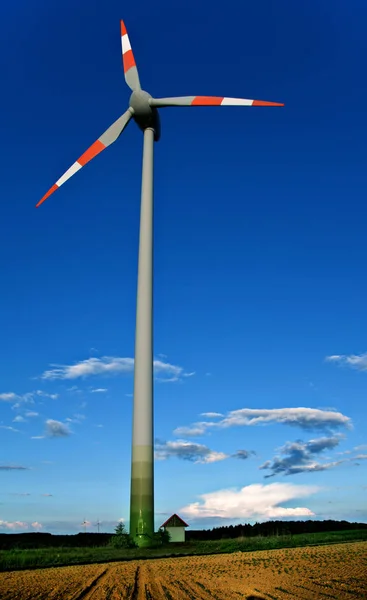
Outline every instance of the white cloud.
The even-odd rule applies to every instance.
[[[55,393],[53,394],[48,393],[41,390],[35,390],[37,391],[32,393],[34,394],[43,397],[45,397],[53,399],[57,399],[59,396],[59,395]]]
[[[176,428],[173,432],[175,436],[180,436],[195,437],[204,435],[209,427],[213,424],[209,423],[203,422],[199,422],[187,427],[184,426]]]
[[[11,522],[0,520],[0,529],[16,530],[19,529],[28,529],[28,524],[25,522],[17,521]]]
[[[335,355],[327,356],[325,360],[331,362],[363,371],[367,371],[367,353],[357,355]]]
[[[104,393],[108,391],[108,389],[104,388],[96,388],[98,389],[94,389],[90,390],[92,394],[93,393]]]
[[[73,418],[67,418],[64,420],[71,423],[75,423],[79,424],[86,418],[85,415],[81,414],[75,414],[74,413]]]
[[[52,497],[53,495],[54,494],[45,493],[43,494],[41,494],[41,496],[46,497]]]
[[[11,522],[0,520],[0,529],[11,530],[9,531],[22,530],[28,530],[30,525],[26,522],[18,521]],[[31,527],[36,530],[42,529],[43,525],[36,521],[32,523],[31,522]]]
[[[39,413],[37,412],[31,411],[27,411],[25,414],[26,417],[35,417],[39,416]]]
[[[155,376],[156,381],[165,382],[175,382],[180,381],[183,377],[190,376],[193,374],[187,374],[182,367],[173,365],[164,361],[155,359],[153,363]]]
[[[221,413],[215,412],[204,412],[203,414],[202,412],[200,416],[205,416],[203,417],[212,418],[223,417],[225,416]]]
[[[45,392],[41,390],[37,390],[20,395],[13,392],[0,393],[0,400],[5,401],[11,402],[18,401],[13,406],[14,409],[20,408],[21,403],[29,403],[34,404],[34,398],[38,396],[39,397],[44,397],[54,399],[58,399],[58,394],[52,394]]]
[[[40,435],[42,436],[31,436],[31,439],[43,439],[46,437],[44,436]]]
[[[56,420],[48,419],[46,422],[46,434],[50,437],[65,437],[70,435],[71,433],[67,425],[61,422]]]
[[[200,495],[201,501],[192,503],[180,509],[179,512],[190,518],[246,518],[269,519],[279,517],[289,517],[312,516],[315,514],[311,510],[305,507],[288,508],[280,505],[296,499],[309,496],[317,492],[319,488],[312,486],[298,486],[291,484],[274,483],[269,485],[255,484],[249,485],[239,489],[226,489]]]
[[[65,379],[75,379],[80,377],[84,377],[101,374],[109,374],[125,372],[132,372],[134,361],[130,358],[124,358],[104,357],[100,358],[92,357],[91,358],[81,361],[73,365],[51,365],[52,369],[45,371],[41,376],[41,378],[46,380]],[[75,391],[74,386],[69,391]]]
[[[3,429],[15,432],[19,432],[19,430],[11,426],[0,425],[0,429]]]
[[[228,415],[220,424],[224,427],[229,427],[235,425],[254,425],[272,423],[280,423],[300,427],[304,429],[314,429],[344,426],[350,425],[350,418],[341,413],[310,408],[298,407],[300,408],[268,409],[243,409],[232,411]]]
[[[362,460],[367,459],[367,454],[360,454],[356,456],[355,455],[354,459]]]
[[[82,378],[94,375],[109,375],[125,373],[131,373],[134,368],[134,358],[125,358],[104,356],[100,358],[94,357],[81,361],[73,365],[51,365],[51,369],[47,370],[41,375],[41,379],[47,380],[64,379],[64,380]],[[185,372],[183,368],[160,360],[154,360],[154,371],[158,380],[171,381],[178,381],[183,377],[192,375]],[[77,391],[70,387],[70,391]]]
[[[175,435],[184,436],[194,436],[203,435],[208,429],[215,428],[226,428],[234,426],[245,426],[264,425],[274,423],[279,423],[292,426],[297,426],[305,430],[321,430],[328,431],[340,427],[351,427],[351,419],[339,412],[316,409],[310,408],[301,407],[297,408],[267,409],[251,409],[247,408],[231,411],[221,420],[214,422],[197,422],[188,427],[178,427],[174,432]]]
[[[155,445],[155,453],[154,455],[156,460],[165,460],[171,457],[173,457],[200,464],[216,462],[229,458],[229,455],[222,452],[218,452],[211,449],[204,445],[194,443],[183,440],[163,442],[157,441]]]
[[[13,422],[25,422],[25,420],[23,416],[19,415],[17,415],[13,420]]]
[[[155,381],[162,383],[172,383],[180,381],[180,378],[177,376],[174,376],[170,377],[155,377]]]
[[[20,397],[16,395],[16,394],[12,392],[7,392],[9,393],[0,393],[0,400],[3,401],[13,401],[18,399]]]

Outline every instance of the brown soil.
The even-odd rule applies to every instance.
[[[161,600],[228,600],[234,598],[244,598],[248,600],[312,600],[329,598],[339,600],[367,599],[367,542],[356,542],[326,546],[227,554],[113,563],[101,565],[74,566],[4,573],[0,573],[0,600],[18,599],[23,600]]]

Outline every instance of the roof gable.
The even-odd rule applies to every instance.
[[[164,523],[160,526],[163,527],[180,527],[185,526],[183,527],[188,527],[189,525],[184,521],[175,513]]]

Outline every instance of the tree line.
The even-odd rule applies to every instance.
[[[349,530],[362,529],[367,529],[367,524],[361,523],[351,523],[345,520],[341,521],[327,520],[321,521],[311,520],[305,521],[270,521],[252,524],[242,524],[216,527],[210,530],[190,530],[186,531],[186,540],[211,540],[230,539],[244,537],[290,535]]]
[[[289,535],[348,530],[367,529],[367,524],[354,522],[329,520],[319,521],[309,520],[305,521],[269,521],[260,523],[223,526],[205,530],[186,530],[186,541],[231,539],[242,537]],[[72,547],[100,547],[111,543],[116,533],[80,533],[72,535],[54,535],[50,533],[38,532],[29,532],[27,533],[0,533],[0,549],[23,548]]]

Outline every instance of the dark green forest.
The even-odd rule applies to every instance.
[[[265,537],[285,535],[292,535],[334,531],[355,530],[367,529],[367,524],[354,522],[327,520],[322,521],[312,520],[306,521],[269,521],[260,523],[239,525],[233,525],[217,527],[210,530],[188,530],[186,533],[186,540],[209,540],[232,539],[242,537],[252,537],[261,536]]]

